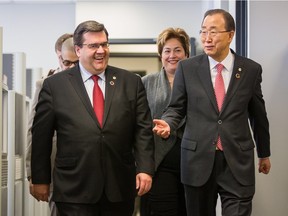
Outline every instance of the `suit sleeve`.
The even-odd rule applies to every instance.
[[[183,72],[183,68],[181,62],[179,62],[176,70],[175,75],[172,93],[170,104],[162,116],[162,119],[166,121],[169,125],[172,131],[175,131],[178,127],[182,119],[184,119],[186,115],[187,100],[187,96],[185,84],[185,78]]]
[[[51,181],[51,163],[50,158],[52,147],[52,140],[54,132],[54,120],[55,118],[53,108],[52,94],[49,87],[48,83],[46,78],[43,84],[42,88],[39,95],[39,99],[38,103],[36,107],[36,111],[32,128],[32,145],[31,164],[31,168],[32,184],[49,184]]]
[[[255,91],[251,101],[250,100],[249,107],[249,117],[251,125],[253,131],[254,139],[256,144],[258,157],[261,158],[269,157],[271,153],[270,152],[270,143],[269,124],[265,107],[265,104],[261,88],[262,76],[262,69],[260,65],[258,68],[257,78],[255,82]]]
[[[138,81],[137,98],[136,110],[135,141],[135,148],[134,152],[137,168],[137,173],[146,173],[150,175],[154,175],[154,161],[153,157],[154,151],[154,143],[153,138],[152,125],[153,125],[150,111],[146,95],[145,89],[141,80],[139,77]]]

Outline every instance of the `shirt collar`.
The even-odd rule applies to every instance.
[[[85,82],[91,78],[92,75],[93,77],[93,74],[92,74],[86,70],[80,62],[79,61],[79,65],[81,74],[83,81],[84,82]],[[99,74],[98,75],[104,82],[105,80],[105,71],[104,71]]]
[[[234,56],[229,48],[229,52],[225,59],[221,62],[218,62],[214,60],[214,59],[209,56],[208,57],[210,68],[211,71],[218,63],[221,63],[224,67],[225,68],[227,69],[225,70],[232,71],[233,68]]]

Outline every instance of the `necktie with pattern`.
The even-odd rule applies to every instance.
[[[93,105],[94,111],[95,113],[99,123],[102,128],[103,117],[104,111],[104,99],[102,91],[99,86],[98,83],[99,76],[95,75],[91,77],[93,78],[94,83],[93,94]]]
[[[225,94],[225,90],[224,81],[222,75],[222,71],[224,66],[220,63],[216,65],[217,71],[216,79],[215,80],[215,92],[218,108],[219,112],[221,111],[223,102],[224,100]],[[221,141],[220,136],[218,136],[216,147],[220,150],[224,150],[223,149]]]

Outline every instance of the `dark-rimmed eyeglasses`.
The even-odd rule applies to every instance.
[[[74,61],[66,60],[62,60],[63,65],[67,67],[69,67],[73,64],[75,65],[80,61],[78,60]]]
[[[82,44],[82,46],[86,46],[90,49],[92,50],[96,50],[100,48],[101,46],[103,49],[107,49],[109,47],[109,43],[108,42],[105,42],[101,43],[96,43],[86,44]]]

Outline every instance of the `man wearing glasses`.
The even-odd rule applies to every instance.
[[[154,132],[165,139],[178,125],[181,119],[186,116],[186,125],[181,145],[181,179],[185,186],[187,212],[187,216],[216,216],[215,209],[218,195],[220,195],[222,206],[222,215],[233,216],[250,216],[252,211],[252,200],[255,190],[254,141],[259,159],[258,171],[265,174],[269,173],[271,165],[269,160],[270,152],[270,144],[269,125],[261,88],[261,80],[262,69],[259,64],[247,58],[239,56],[230,49],[230,45],[235,33],[235,25],[233,17],[227,12],[221,9],[214,9],[206,12],[203,19],[200,34],[201,43],[205,53],[196,57],[179,62],[174,81],[174,85],[171,102],[167,110],[161,118],[163,120],[154,120],[155,125]]]
[[[55,69],[56,70],[51,69],[48,74],[48,77],[59,72],[75,66],[78,61],[78,57],[75,52],[74,47],[73,39],[73,35],[67,33],[60,36],[57,40],[55,44],[55,51],[59,60],[59,68]],[[38,99],[39,93],[42,88],[43,82],[46,77],[36,82],[36,88],[33,99],[31,112],[29,116],[27,140],[26,157],[26,167],[27,177],[29,182],[29,186],[30,194],[38,200],[34,195],[34,186],[31,180],[31,164],[32,132],[31,134],[33,120],[35,115],[35,110],[37,102],[38,104]],[[57,216],[57,209],[54,202],[51,199],[53,191],[53,185],[51,182],[49,200],[49,205],[51,216]],[[52,167],[54,167],[54,163],[56,151],[56,134],[53,138],[53,146],[51,158]]]
[[[74,31],[74,43],[79,62],[75,67],[52,76],[44,81],[42,90],[40,93],[32,130],[32,181],[34,185],[34,196],[43,201],[48,201],[49,184],[51,180],[50,154],[52,146],[51,141],[52,135],[56,130],[57,136],[57,152],[53,174],[54,189],[52,198],[61,216],[125,216],[132,215],[134,208],[134,202],[137,194],[141,196],[150,190],[154,171],[152,121],[145,90],[140,77],[128,71],[108,65],[109,55],[108,33],[104,25],[92,20],[80,23]]]

